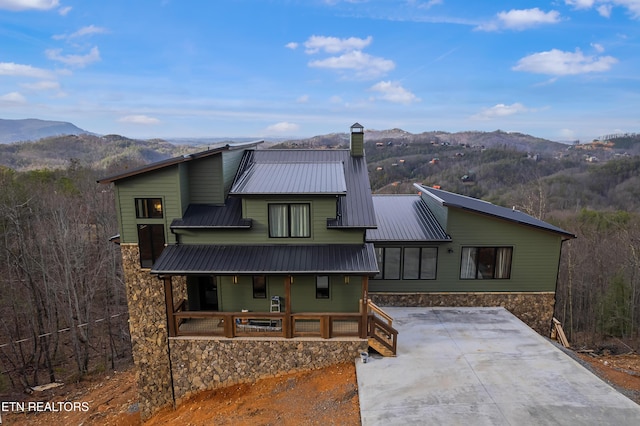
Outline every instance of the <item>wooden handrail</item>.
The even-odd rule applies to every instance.
[[[368,333],[369,337],[374,339],[389,350],[395,355],[397,352],[397,338],[398,332],[396,329],[382,321],[377,317],[372,314],[369,316],[368,327]],[[383,334],[389,337],[383,338],[380,334],[375,331],[380,330]]]
[[[391,327],[394,319],[385,312],[378,306],[369,299],[368,300],[369,311],[372,312],[386,320],[388,325]]]

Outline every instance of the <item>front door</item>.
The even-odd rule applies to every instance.
[[[188,306],[190,311],[197,311],[201,310],[206,311],[218,311],[218,299],[217,284],[214,276],[196,276],[194,277],[188,277],[187,287],[188,299]]]

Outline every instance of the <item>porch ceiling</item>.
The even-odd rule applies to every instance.
[[[230,245],[171,245],[166,247],[151,269],[151,274],[176,275],[203,274],[236,275],[279,274],[344,274],[375,275],[378,270],[373,244],[368,243],[360,245],[256,245],[252,246]]]

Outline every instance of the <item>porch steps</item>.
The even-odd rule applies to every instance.
[[[395,353],[386,347],[382,345],[379,341],[372,337],[369,337],[368,340],[369,347],[373,349],[381,355],[385,357],[395,357],[396,355]]]

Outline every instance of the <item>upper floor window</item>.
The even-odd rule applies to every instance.
[[[163,206],[161,198],[135,198],[136,212],[136,218],[163,218]]]
[[[462,247],[462,254],[460,276],[461,279],[509,279],[510,275],[512,259],[513,247]]]
[[[310,237],[310,204],[306,203],[298,204],[268,204],[268,211],[269,236],[273,238],[305,238]]]

